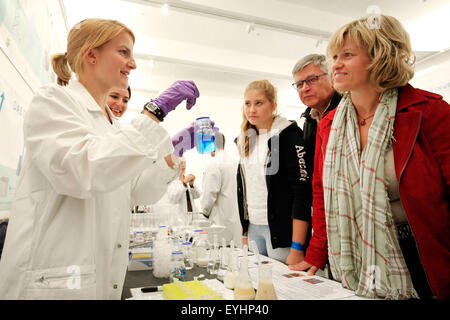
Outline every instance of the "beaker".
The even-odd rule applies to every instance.
[[[194,267],[193,252],[192,247],[192,243],[190,242],[184,242],[182,245],[182,250],[184,254],[184,259],[186,270],[190,270]]]
[[[208,233],[206,232],[201,232],[200,235],[199,241],[197,242],[196,249],[196,264],[200,267],[207,267],[209,261],[209,257],[208,256],[210,247],[208,239]]]

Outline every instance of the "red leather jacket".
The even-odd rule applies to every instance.
[[[396,175],[399,182],[400,197],[417,244],[419,255],[426,273],[430,287],[438,299],[450,299],[450,206],[449,202],[450,190],[450,108],[448,103],[444,101],[440,95],[414,88],[409,84],[400,88],[394,129],[394,138],[393,149]],[[331,126],[336,109],[327,114],[319,123],[316,140],[315,161],[313,180],[313,213],[312,220],[313,234],[306,254],[305,261],[319,268],[323,268],[326,262],[328,253],[322,181],[322,173],[323,163]]]

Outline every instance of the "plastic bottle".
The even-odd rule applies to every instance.
[[[234,300],[255,300],[255,292],[248,270],[248,248],[245,244],[243,248],[244,255],[241,260],[239,274],[236,280],[234,288]]]
[[[197,152],[201,154],[215,152],[215,139],[210,118],[208,117],[198,117],[195,122],[195,143],[197,150]]]
[[[186,270],[184,262],[183,252],[181,251],[174,251],[173,253],[172,251],[171,261],[171,265],[170,282],[173,282],[175,278],[181,281],[185,281]]]
[[[254,300],[278,300],[276,293],[273,282],[272,277],[272,266],[267,264],[260,264],[258,267],[258,272],[259,276],[258,283],[258,289]]]
[[[201,231],[199,240],[196,247],[196,264],[200,267],[207,267],[209,259],[208,254],[210,247],[208,239],[208,233],[206,232],[202,232]]]

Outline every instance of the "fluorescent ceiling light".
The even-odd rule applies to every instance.
[[[168,15],[168,4],[165,4],[163,5],[161,10],[164,15]]]

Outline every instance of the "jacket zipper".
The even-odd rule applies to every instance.
[[[402,205],[404,207],[400,191],[400,183],[402,176],[407,164],[409,161],[412,155],[412,150],[417,140],[418,135],[420,128],[422,120],[422,113],[421,115],[418,128],[419,129],[417,129],[413,145],[407,160],[406,161],[400,173],[399,180],[399,194]],[[416,238],[415,240],[414,232],[412,228],[410,223],[409,218],[405,210],[405,215],[412,232],[414,242],[418,255],[422,268],[424,271],[425,276],[427,283],[433,294],[434,294],[432,289],[431,288],[428,277],[427,272],[426,272],[421,259],[420,252],[418,248]]]
[[[244,173],[243,167],[243,163],[241,163],[239,167],[240,172],[241,176],[242,187],[243,197],[243,202],[244,216],[244,220],[249,220],[247,204],[246,197],[246,187]]]

